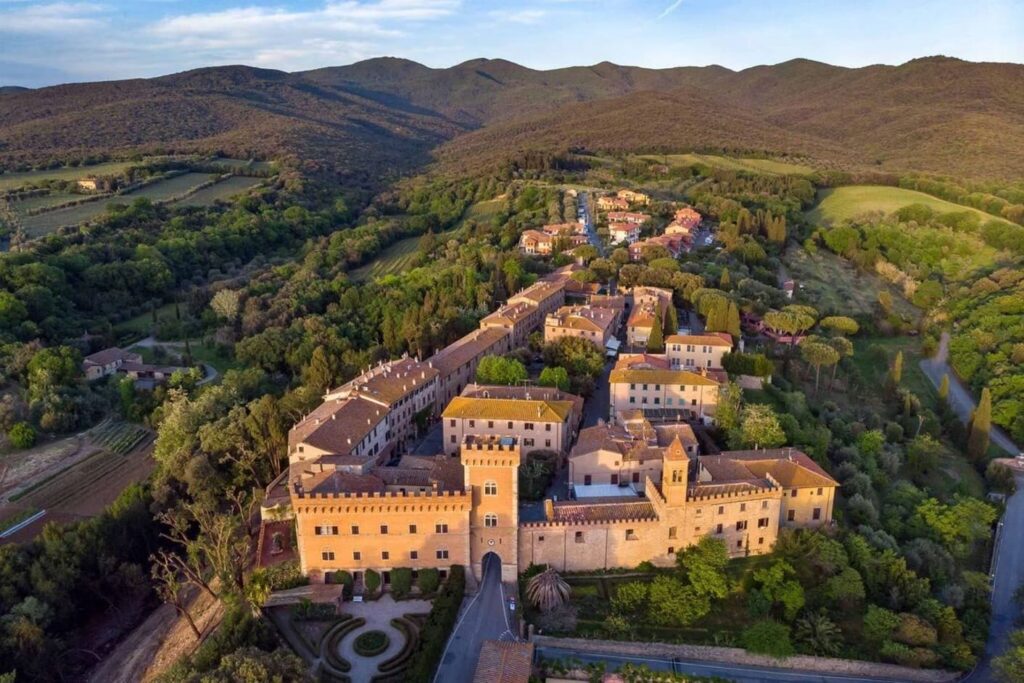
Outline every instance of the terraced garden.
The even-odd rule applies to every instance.
[[[150,435],[149,431],[138,425],[108,419],[95,427],[88,434],[94,443],[104,449],[120,455],[125,455]]]

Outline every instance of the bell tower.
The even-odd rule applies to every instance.
[[[688,479],[690,459],[677,435],[663,453],[662,491],[668,506],[681,506],[685,504],[688,485]]]
[[[467,435],[461,446],[460,456],[464,471],[466,489],[472,493],[472,509],[470,515],[470,555],[473,572],[477,579],[482,579],[485,558],[492,552],[500,560],[502,581],[515,581],[518,575],[518,470],[521,459],[521,447],[515,437]]]

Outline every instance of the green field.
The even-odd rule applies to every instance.
[[[185,198],[172,202],[168,205],[175,208],[193,206],[210,206],[221,200],[227,200],[248,190],[258,185],[261,181],[257,178],[241,176],[233,176],[210,187],[204,188]]]
[[[353,281],[360,282],[406,271],[411,267],[417,256],[421,236],[414,236],[399,241],[389,246],[374,260],[349,272],[349,276]],[[499,214],[506,200],[502,197],[477,203],[471,206],[452,230],[437,234],[438,241],[442,241],[452,238],[468,220],[474,220],[480,223],[487,223]]]
[[[79,167],[66,167],[42,171],[17,172],[0,174],[0,191],[16,188],[26,184],[48,179],[75,180],[92,175],[117,175],[129,167],[141,165],[143,162],[133,161],[119,161]]]
[[[672,166],[690,166],[696,164],[702,164],[719,169],[778,175],[809,175],[815,171],[809,166],[768,159],[740,158],[734,158],[704,154],[676,154],[672,155],[645,155],[638,158],[661,163],[667,163]]]
[[[20,216],[24,216],[30,211],[59,205],[73,200],[82,198],[84,196],[66,192],[55,192],[46,195],[34,196],[10,202],[11,208]]]
[[[217,174],[201,173],[194,173],[190,172],[167,179],[156,182],[125,195],[128,202],[140,197],[147,198],[154,202],[163,201],[187,191],[203,183],[217,179]]]
[[[895,309],[902,317],[916,321],[920,316],[920,311],[904,299],[900,293],[875,274],[858,271],[850,262],[823,249],[818,249],[815,254],[810,254],[803,248],[791,247],[783,254],[783,262],[790,275],[799,286],[802,300],[808,301],[824,315],[858,315],[873,316],[879,291],[884,290],[891,292]]]
[[[946,201],[921,192],[888,186],[862,186],[858,185],[819,190],[817,205],[806,215],[811,224],[832,225],[865,213],[878,211],[888,214],[911,204],[923,204],[938,212],[970,212],[976,214],[983,222],[991,220],[1001,220],[987,213],[968,207]]]

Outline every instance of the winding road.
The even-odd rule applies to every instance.
[[[934,357],[920,361],[920,367],[935,387],[940,387],[943,375],[948,375],[950,382],[949,403],[956,413],[965,423],[969,421],[976,404],[974,397],[954,373],[948,362],[948,348],[950,338],[948,332],[943,332],[937,352]],[[991,442],[1013,456],[1020,454],[1022,450],[998,427],[993,426],[990,433]]]
[[[472,681],[482,644],[486,640],[516,640],[501,578],[501,561],[495,553],[489,553],[484,557],[483,577],[477,593],[463,606],[461,614],[449,639],[433,682],[440,683]]]

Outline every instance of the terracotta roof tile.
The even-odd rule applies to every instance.
[[[482,645],[472,683],[528,683],[532,672],[532,665],[534,653],[534,645],[530,643],[524,643],[505,641],[486,640]]]

